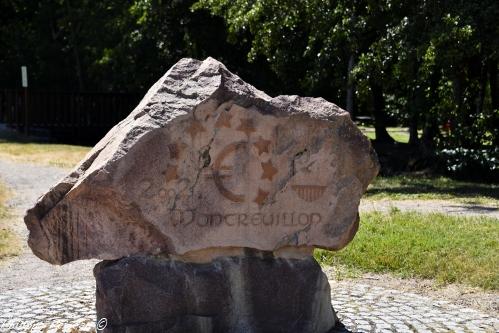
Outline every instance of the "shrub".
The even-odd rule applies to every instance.
[[[499,182],[499,148],[491,149],[476,149],[456,148],[454,149],[444,149],[438,152],[439,159],[449,175],[459,178],[464,179],[480,180],[485,181]]]

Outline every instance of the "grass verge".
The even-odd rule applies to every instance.
[[[413,212],[394,211],[387,213],[376,212],[361,214],[360,228],[354,240],[343,250],[336,252],[316,250],[315,255],[319,262],[326,265],[338,264],[351,270],[378,273],[392,273],[404,278],[412,277],[434,279],[438,284],[461,283],[490,290],[499,290],[499,219],[484,217],[469,217],[449,216],[442,214],[424,214]]]
[[[0,260],[8,257],[13,256],[18,254],[20,250],[19,241],[15,234],[8,227],[8,221],[11,216],[6,208],[5,203],[8,197],[9,193],[7,189],[4,184],[0,182]]]
[[[91,148],[89,147],[70,145],[59,144],[37,143],[12,142],[0,140],[0,158],[4,158],[20,162],[25,162],[46,165],[50,165],[65,168],[72,168],[86,155]]]
[[[409,141],[409,128],[407,127],[387,127],[387,131],[393,139],[397,142],[404,143],[408,143]],[[365,135],[371,140],[375,140],[376,136],[374,127],[368,126],[358,126],[358,127],[363,133]],[[421,135],[422,131],[418,131],[418,134]]]
[[[499,207],[499,185],[477,183],[458,181],[445,177],[431,177],[415,175],[400,175],[402,176],[382,177],[376,177],[373,183],[369,186],[364,198],[372,200],[453,200],[470,204],[491,204]]]

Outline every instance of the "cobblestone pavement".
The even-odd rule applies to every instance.
[[[341,321],[345,326],[345,330],[339,332],[471,332],[499,332],[499,319],[497,314],[487,314],[468,308],[459,307],[448,302],[436,300],[415,294],[360,284],[346,283],[331,281],[332,297],[332,303]]]
[[[95,332],[95,312],[94,308],[95,296],[95,282],[91,280],[77,283],[11,290],[0,294],[0,332],[25,332],[48,333],[63,332],[67,333],[84,332]]]
[[[453,305],[449,303],[409,293],[364,285],[331,281],[333,305],[344,327],[336,329],[334,333],[351,332],[499,332],[499,320],[496,315],[482,313],[478,311]],[[66,332],[70,333],[81,332],[95,332],[94,291],[94,281],[84,281],[79,283],[13,290],[0,294],[0,332]]]

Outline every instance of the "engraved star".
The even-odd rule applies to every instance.
[[[241,122],[237,130],[243,132],[249,137],[251,133],[256,131],[256,130],[253,123],[253,119],[249,118],[245,119],[240,119]]]
[[[272,181],[273,177],[278,171],[272,164],[273,163],[269,160],[268,162],[262,162],[261,164],[263,171],[263,175],[262,173],[261,179],[270,179],[268,180]]]
[[[264,191],[259,188],[258,191],[258,193],[256,197],[253,201],[259,205],[260,206],[262,206],[266,199],[269,193],[269,192]]]
[[[233,116],[227,112],[226,111],[222,111],[215,124],[215,127],[218,128],[224,127],[229,128],[231,127],[231,125],[230,121]]]
[[[269,146],[271,142],[270,140],[266,140],[264,139],[260,136],[258,140],[258,141],[253,144],[258,150],[258,154],[260,155],[265,152],[268,153],[269,151]]]
[[[170,182],[170,181],[178,179],[177,166],[175,165],[169,165],[166,170],[164,174],[165,174],[165,177],[166,183]]]
[[[188,126],[187,131],[190,135],[192,140],[196,137],[195,136],[201,132],[205,132],[206,131],[199,121],[194,119],[191,123],[189,127]]]

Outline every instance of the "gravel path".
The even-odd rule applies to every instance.
[[[404,211],[415,211],[425,213],[433,212],[438,213],[442,213],[454,215],[461,215],[476,216],[478,215],[499,218],[499,207],[490,205],[475,205],[443,200],[401,200],[397,201],[379,200],[364,200],[361,200],[360,209],[361,212],[376,211],[389,212],[393,207]]]
[[[67,171],[59,168],[40,166],[29,164],[22,164],[0,159],[0,178],[10,189],[14,191],[14,196],[6,204],[11,208],[13,208],[16,215],[23,215],[25,211],[33,206],[39,196],[40,196],[60,179],[67,174]],[[17,232],[27,238],[27,230],[22,223],[16,223],[13,226]]]
[[[37,258],[31,252],[26,243],[28,232],[22,220],[25,211],[34,205],[38,197],[46,191],[60,179],[67,174],[68,170],[53,167],[14,163],[10,161],[0,160],[0,178],[14,193],[14,197],[6,204],[13,209],[12,228],[23,241],[23,250],[21,255],[0,263],[0,292],[21,287],[33,287],[56,283],[70,283],[83,280],[93,279],[92,269],[97,260],[78,261],[62,266],[54,266]]]

